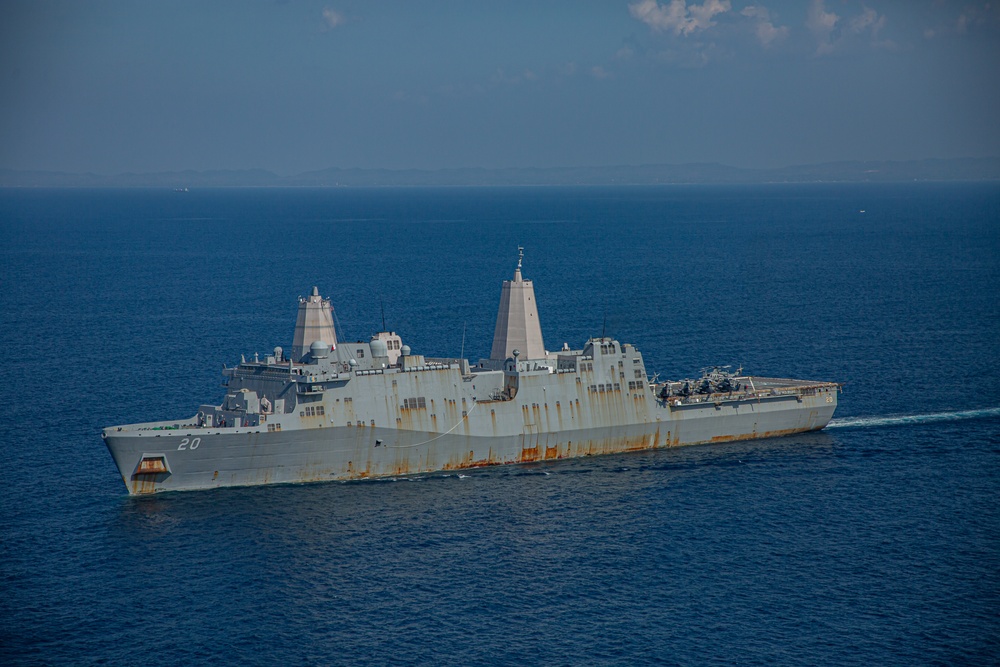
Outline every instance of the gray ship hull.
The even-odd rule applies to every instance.
[[[368,342],[338,343],[329,301],[314,287],[310,296],[300,298],[291,358],[278,346],[271,355],[224,369],[228,391],[222,405],[202,405],[196,416],[184,420],[106,427],[102,435],[130,494],[230,486],[360,479],[529,462],[785,435],[824,428],[836,409],[839,384],[746,376],[715,367],[696,380],[659,382],[647,372],[642,354],[632,345],[605,337],[589,339],[582,349],[545,350],[531,281],[521,277],[521,254],[513,280],[503,282],[491,357],[473,366],[465,359],[427,359],[411,350],[395,332],[379,332]]]
[[[591,405],[581,409],[573,398],[570,409],[528,401],[484,401],[463,415],[456,414],[439,429],[413,429],[371,425],[370,420],[351,420],[351,425],[340,426],[335,402],[320,420],[277,431],[256,427],[211,428],[165,422],[106,429],[105,440],[130,494],[230,486],[360,479],[540,461],[661,448],[780,436],[824,428],[832,417],[837,405],[837,384],[773,380],[772,385],[784,388],[754,396],[708,396],[686,401],[656,401],[648,389],[638,397],[613,392],[596,400],[605,402],[605,415]],[[645,412],[645,419],[628,419]],[[411,414],[410,423],[422,420]],[[594,424],[602,420],[613,422],[605,425]]]

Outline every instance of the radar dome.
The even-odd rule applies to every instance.
[[[411,352],[411,348],[407,345],[402,345],[401,349],[400,350],[402,356],[410,356]]]
[[[388,357],[388,348],[387,343],[383,340],[375,339],[370,342],[371,353],[373,357]]]
[[[330,346],[322,340],[316,340],[310,346],[310,356],[314,359],[319,359],[326,358],[329,352]]]

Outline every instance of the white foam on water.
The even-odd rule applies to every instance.
[[[904,425],[963,420],[993,417],[1000,417],[1000,407],[975,410],[909,415],[874,417],[862,417],[838,419],[833,419],[825,428],[863,428]]]

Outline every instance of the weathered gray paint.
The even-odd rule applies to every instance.
[[[582,350],[564,350],[532,359],[522,357],[471,367],[465,359],[427,359],[410,353],[392,364],[384,352],[387,335],[372,337],[378,343],[342,343],[322,359],[306,355],[304,364],[271,357],[225,369],[229,390],[221,406],[202,405],[198,415],[188,419],[110,427],[102,434],[130,493],[207,488],[221,486],[366,478],[782,435],[824,428],[837,408],[837,383],[740,377],[741,390],[687,397],[658,397],[664,383],[650,384],[641,354],[633,346],[605,338],[590,340]]]

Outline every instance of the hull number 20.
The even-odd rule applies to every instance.
[[[177,451],[188,450],[193,450],[197,449],[201,441],[201,437],[197,437],[193,438],[184,438],[179,444]]]

